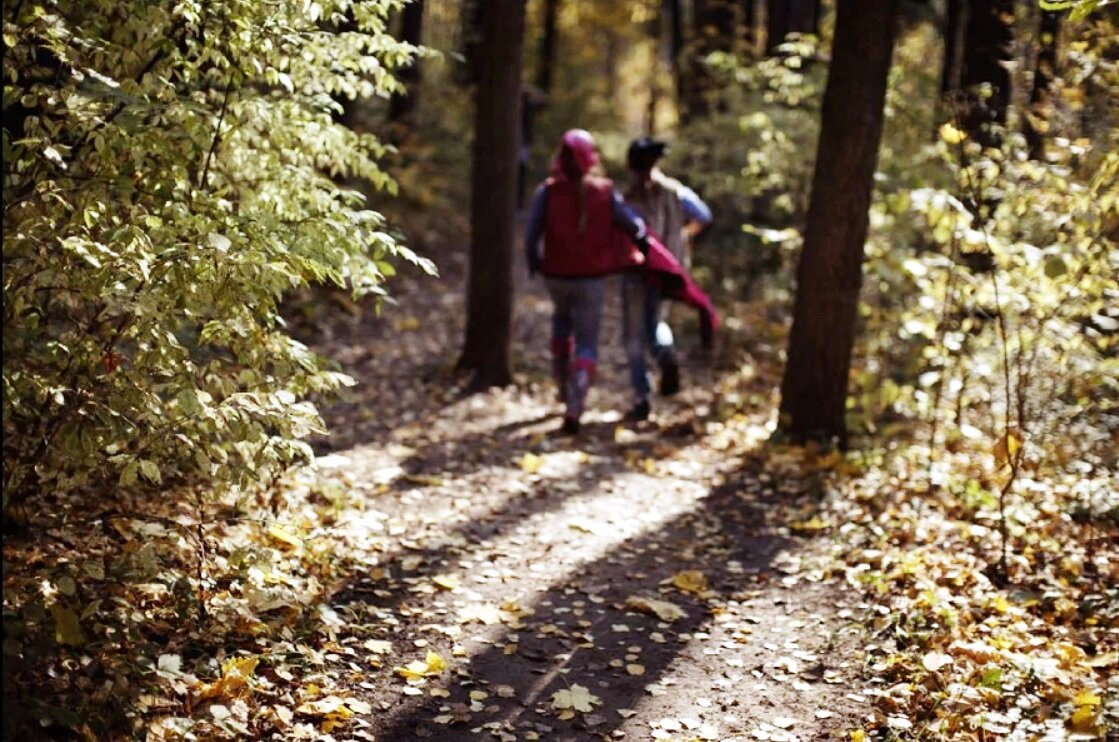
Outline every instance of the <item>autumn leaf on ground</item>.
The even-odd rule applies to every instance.
[[[701,572],[697,570],[686,570],[677,573],[672,577],[671,582],[672,585],[684,592],[700,595],[708,590],[708,581],[705,575]]]
[[[639,596],[631,596],[626,600],[625,609],[655,615],[663,621],[671,622],[687,617],[686,612],[671,602]]]
[[[552,708],[559,710],[572,710],[582,712],[590,712],[594,706],[601,703],[601,699],[590,693],[586,687],[575,683],[569,688],[556,691],[552,697]]]
[[[530,474],[534,474],[538,472],[544,463],[544,458],[530,452],[526,452],[520,460],[520,466],[523,471]]]
[[[285,526],[278,524],[271,524],[266,531],[267,535],[283,550],[300,550],[303,546],[303,541]]]
[[[253,657],[235,657],[227,660],[222,664],[222,676],[214,682],[209,684],[202,684],[196,697],[200,700],[212,698],[234,698],[249,692],[249,682],[259,662],[259,658]]]
[[[440,655],[432,651],[428,651],[424,660],[418,660],[411,662],[404,666],[394,668],[394,672],[410,682],[419,681],[431,676],[437,675],[447,669],[447,663]]]

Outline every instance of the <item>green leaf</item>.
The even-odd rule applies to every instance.
[[[78,616],[73,610],[56,602],[50,609],[55,621],[55,638],[59,644],[71,646],[81,646],[87,641]]]

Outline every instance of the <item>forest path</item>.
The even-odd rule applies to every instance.
[[[656,399],[653,420],[635,427],[620,422],[629,401],[618,321],[618,286],[610,286],[600,372],[580,436],[561,437],[546,356],[549,303],[538,282],[519,284],[514,339],[518,386],[464,398],[452,370],[463,324],[462,267],[452,258],[441,262],[441,280],[400,276],[392,287],[396,301],[378,317],[356,311],[347,325],[319,326],[314,344],[359,381],[345,401],[325,411],[333,436],[319,443],[321,472],[360,496],[364,513],[353,518],[354,563],[364,566],[335,593],[330,607],[344,618],[335,626],[331,646],[380,669],[352,673],[352,693],[373,705],[355,735],[385,740],[437,739],[578,740],[610,739],[799,740],[835,738],[869,710],[869,698],[858,691],[859,601],[819,567],[825,544],[813,537],[814,479],[794,453],[764,449],[773,380],[758,370],[739,376],[731,393],[728,373],[697,359],[684,365],[684,392],[670,400]],[[751,412],[726,401],[752,395],[766,401]]]

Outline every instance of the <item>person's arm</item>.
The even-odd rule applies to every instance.
[[[680,201],[683,210],[689,233],[694,236],[705,229],[713,220],[712,212],[708,206],[691,188],[681,185],[677,191],[677,195]]]
[[[615,190],[613,194],[612,211],[614,225],[632,238],[637,244],[643,254],[648,252],[647,229],[644,220],[628,205],[624,201],[620,194]]]
[[[547,185],[541,185],[536,190],[529,208],[526,222],[524,244],[526,259],[530,277],[539,270],[542,258],[539,248],[539,243],[543,234],[547,203]]]

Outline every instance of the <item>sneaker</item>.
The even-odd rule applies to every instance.
[[[648,400],[643,400],[634,405],[626,415],[625,420],[632,422],[639,422],[647,420],[650,416],[651,408]]]
[[[580,421],[575,418],[564,416],[563,423],[561,429],[562,434],[567,435],[575,435],[579,433],[580,427]]]
[[[660,359],[660,367],[661,373],[659,390],[661,395],[666,396],[672,396],[680,391],[680,376],[678,364],[674,356],[667,354]]]

